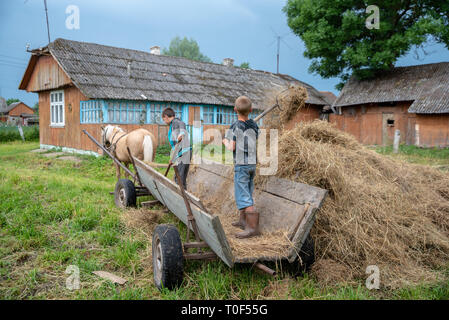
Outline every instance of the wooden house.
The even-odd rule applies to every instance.
[[[232,65],[232,59],[225,59],[223,64],[208,63],[195,61],[184,58],[160,55],[160,51],[153,47],[151,52],[146,52],[62,39],[57,39],[46,47],[34,50],[20,85],[19,89],[39,93],[40,142],[42,148],[61,147],[66,151],[100,153],[99,149],[81,132],[84,128],[99,140],[101,132],[101,124],[116,124],[128,131],[140,127],[144,127],[152,132],[162,144],[166,141],[168,127],[162,123],[161,113],[165,107],[172,107],[178,116],[187,124],[194,143],[202,142],[205,129],[216,128],[223,130],[236,120],[233,105],[236,98],[241,95],[246,95],[252,99],[255,109],[254,116],[261,112],[265,95],[270,91],[282,89],[292,83],[297,83],[306,86],[309,93],[308,107],[304,112],[306,118],[318,117],[323,106],[330,105],[316,89],[289,76],[239,68]]]
[[[397,67],[390,71],[382,73],[374,79],[361,81],[351,78],[342,90],[332,107],[335,113],[330,116],[330,122],[335,123],[337,127],[352,134],[362,143],[372,145],[388,145],[392,143],[396,129],[400,130],[402,143],[426,147],[449,147],[449,62],[437,63],[404,67]]]
[[[34,110],[24,103],[19,101],[20,102],[15,102],[8,105],[5,103],[0,102],[0,121],[16,125],[18,124],[23,125],[27,125],[24,120],[28,115],[34,115]]]

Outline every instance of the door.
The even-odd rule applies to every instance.
[[[388,145],[392,145],[394,137],[395,125],[395,118],[393,113],[383,113],[382,116],[382,143],[384,146]]]

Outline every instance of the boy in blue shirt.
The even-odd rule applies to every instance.
[[[260,234],[259,229],[259,213],[255,211],[253,198],[254,184],[254,178],[256,170],[256,148],[259,129],[256,123],[251,119],[249,119],[249,115],[252,110],[252,104],[250,99],[245,96],[241,96],[235,100],[234,110],[237,114],[238,120],[231,125],[230,129],[227,130],[223,143],[228,150],[233,151],[234,167],[234,184],[236,205],[240,212],[240,216],[239,221],[232,223],[233,226],[240,227],[243,231],[234,235],[238,238],[249,238]]]
[[[171,108],[165,108],[162,113],[162,119],[166,124],[170,126],[168,133],[168,139],[173,151],[177,143],[181,143],[181,147],[179,150],[178,155],[174,158],[173,162],[176,162],[181,181],[182,182],[177,181],[175,176],[175,180],[178,184],[182,183],[185,189],[187,189],[186,182],[188,172],[191,158],[191,150],[188,132],[186,130],[186,126],[184,122],[179,119],[175,117],[175,111]]]

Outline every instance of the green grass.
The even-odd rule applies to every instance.
[[[254,299],[377,299],[381,298],[398,299],[449,299],[448,285],[420,286],[393,291],[385,289],[370,291],[364,287],[364,278],[354,285],[342,284],[331,286],[322,286],[306,274],[295,279],[285,272],[274,278],[252,269],[250,265],[237,265],[231,269],[220,261],[186,263],[184,284],[178,289],[173,291],[164,290],[160,292],[154,287],[151,263],[151,231],[146,234],[125,224],[124,212],[116,208],[109,192],[113,190],[115,183],[115,170],[110,159],[80,156],[83,161],[79,164],[49,158],[28,151],[39,147],[38,143],[9,142],[0,145],[0,299]],[[80,289],[71,291],[66,288],[66,268],[71,265],[77,265],[80,271]],[[108,271],[129,280],[121,286],[100,278],[91,273],[97,270]],[[158,223],[172,223],[178,227],[183,236],[186,231],[184,225],[168,212],[162,216]],[[163,146],[158,149],[156,161],[167,163],[169,156],[170,147]],[[153,215],[150,210],[144,214]]]
[[[399,147],[399,152],[396,154],[393,153],[393,147],[391,146],[382,147],[382,146],[375,147],[375,151],[381,154],[391,156],[411,163],[429,165],[436,166],[449,167],[449,148],[420,148],[415,146],[401,145]]]
[[[22,139],[18,130],[17,126],[9,126],[1,125],[0,123],[0,142],[18,141]],[[26,127],[22,127],[24,135],[25,141],[38,141],[39,139],[39,126],[24,126]]]

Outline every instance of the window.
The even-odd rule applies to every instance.
[[[146,117],[146,104],[142,102],[128,101],[106,101],[107,107],[108,119],[108,123],[136,124],[141,124],[145,123]]]
[[[102,101],[96,100],[90,100],[88,101],[81,101],[80,104],[80,123],[103,123]]]
[[[395,120],[393,119],[387,119],[387,125],[391,127],[393,127],[395,122]]]
[[[203,107],[203,123],[206,124],[214,124],[214,108],[216,107],[210,106],[206,107]]]
[[[50,93],[50,125],[53,126],[64,126],[65,122],[65,118],[64,95],[64,91],[60,90],[62,91],[54,91]]]
[[[231,124],[237,120],[237,115],[234,111],[232,107],[217,107],[216,121],[215,124],[231,125]]]
[[[233,107],[227,106],[219,107],[221,106],[204,106],[203,109],[203,118],[204,124],[213,124],[226,125],[230,125],[236,121],[237,121],[237,115]],[[250,113],[249,118],[252,119],[256,118],[261,112],[260,110],[254,110]],[[259,120],[258,124],[260,125],[262,124],[262,120]]]
[[[165,124],[162,119],[162,113],[164,109],[169,107],[173,109],[175,113],[175,117],[182,119],[182,106],[181,104],[171,103],[165,103],[161,102],[163,103],[151,103],[150,106],[150,116],[149,123]]]

